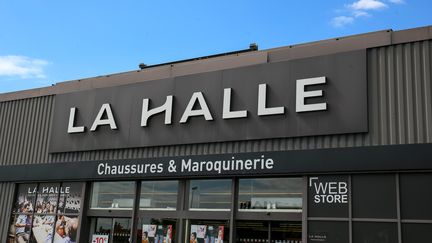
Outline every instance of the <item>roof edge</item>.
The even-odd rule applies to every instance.
[[[276,62],[309,57],[347,51],[370,48],[395,44],[399,44],[432,39],[432,25],[421,27],[396,31],[390,29],[334,38],[268,49],[257,51],[236,54],[200,60],[195,60],[173,64],[161,65],[151,68],[140,70],[136,70],[88,78],[57,83],[47,87],[11,92],[0,94],[0,102],[24,99],[80,91],[122,85],[139,82],[167,78],[211,71],[223,70],[223,69],[254,65],[269,62]]]

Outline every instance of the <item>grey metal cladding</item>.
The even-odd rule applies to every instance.
[[[49,131],[54,101],[54,97],[50,96],[5,102],[0,103],[0,161],[2,165],[60,162],[69,162],[87,160],[102,160],[132,158],[210,154],[310,149],[346,147],[417,143],[432,143],[432,101],[431,72],[432,40],[421,41],[367,49],[369,132],[365,134],[351,134],[272,139],[180,145],[125,149],[62,153],[48,154]]]
[[[14,192],[14,187],[15,187],[14,183],[0,183],[0,242],[7,242],[8,233],[10,224],[11,216],[11,210],[13,202]]]
[[[0,104],[0,164],[5,165],[25,164],[36,163],[46,163],[48,160],[48,148],[49,132],[51,124],[51,113],[53,109],[54,96],[46,96],[42,97],[13,101],[1,102]]]

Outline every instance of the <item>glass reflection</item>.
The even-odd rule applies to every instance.
[[[212,209],[229,210],[231,206],[231,180],[228,179],[224,180],[194,180],[190,181],[189,200],[189,205],[190,209]]]
[[[242,211],[252,210],[257,211],[267,211],[271,210],[276,211],[301,211],[302,207],[303,178],[263,178],[261,179],[243,179],[239,180],[239,203],[238,208]]]
[[[108,208],[113,209],[132,209],[135,195],[135,182],[94,182],[93,185],[91,204],[91,208],[94,209]]]
[[[177,201],[178,185],[178,181],[142,181],[141,188],[140,209],[157,209],[174,210],[176,209]]]

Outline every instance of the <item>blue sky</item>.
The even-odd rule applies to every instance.
[[[432,25],[432,0],[354,0],[310,1],[268,0],[264,1],[222,0],[215,1],[205,0],[127,0],[119,1],[79,0],[69,1],[47,0],[0,0],[0,93],[46,86],[59,82],[139,69],[138,64],[143,62],[149,65],[249,48],[249,43],[257,43],[260,49],[264,49],[386,29],[398,30]]]

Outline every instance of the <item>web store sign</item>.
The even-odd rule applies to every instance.
[[[130,85],[57,95],[51,135],[50,152],[58,152],[124,148],[195,143],[319,135],[363,132],[367,132],[367,95],[366,72],[366,51],[358,51],[282,62],[257,65],[253,66],[138,83]]]
[[[320,176],[312,176],[308,178],[308,196],[310,200],[308,200],[308,215],[312,217],[348,217],[348,209],[350,190],[349,179],[347,175],[339,175],[335,176],[325,175]]]

